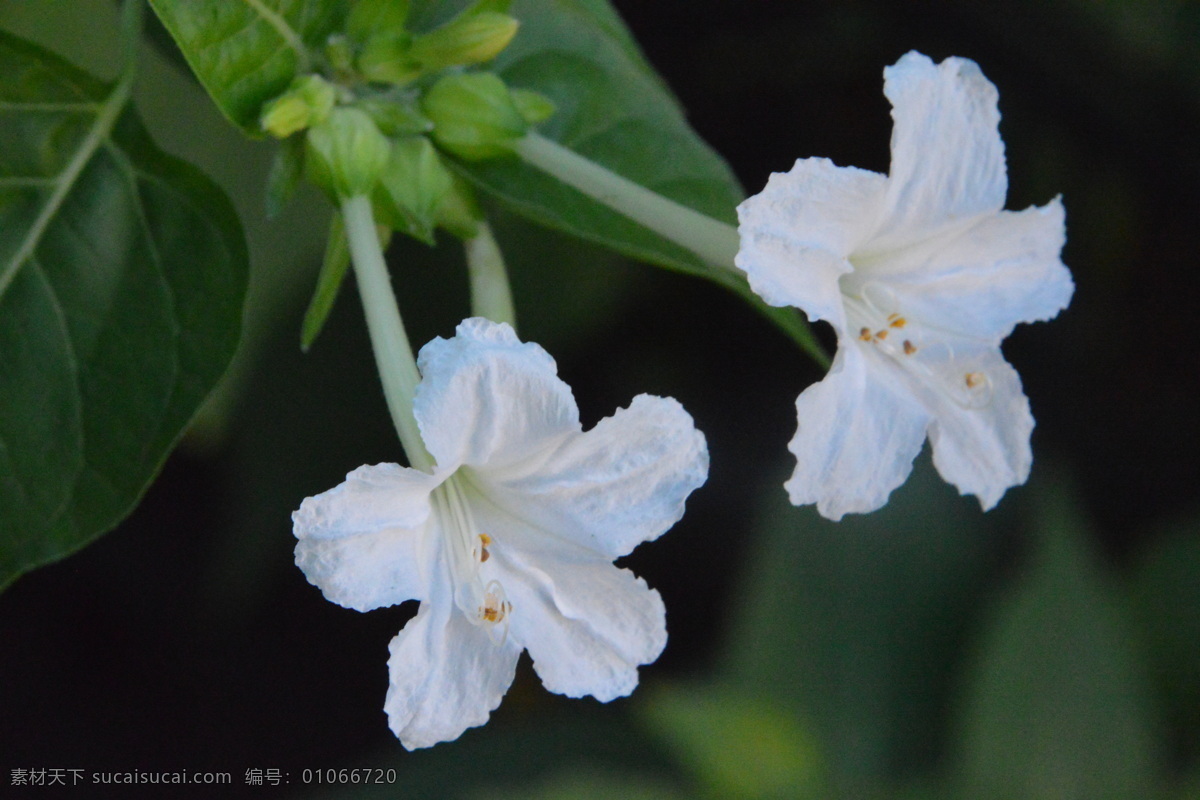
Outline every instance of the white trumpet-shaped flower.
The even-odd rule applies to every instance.
[[[884,71],[884,92],[894,108],[890,175],[836,166],[826,159],[801,159],[789,173],[773,174],[764,190],[739,206],[741,245],[735,264],[747,274],[753,289],[771,305],[800,307],[813,320],[827,320],[837,332],[838,350],[829,374],[797,399],[798,431],[788,446],[799,462],[786,487],[794,504],[816,503],[821,514],[832,519],[879,508],[906,477],[928,434],[939,474],[965,494],[975,494],[986,511],[1010,488],[1026,481],[1031,464],[1030,436],[1034,423],[1017,374],[1003,358],[999,345],[1017,323],[1051,319],[1070,302],[1074,284],[1059,255],[1065,240],[1064,213],[1059,199],[1017,213],[1003,210],[1007,188],[1004,148],[998,130],[997,91],[972,61],[952,57],[939,64],[912,51]]]
[[[418,612],[391,642],[386,710],[392,730],[409,749],[457,738],[466,728],[483,724],[510,685],[521,650],[529,650],[537,673],[548,690],[574,697],[591,695],[604,702],[630,693],[638,681],[637,666],[655,661],[666,643],[665,614],[660,596],[641,579],[611,562],[666,531],[682,516],[685,498],[706,480],[708,461],[705,440],[676,400],[643,395],[584,433],[570,388],[557,377],[555,361],[536,344],[522,344],[509,326],[472,318],[463,322],[452,339],[435,339],[422,349],[418,362],[422,377],[412,405],[426,448],[437,464],[431,473],[392,464],[359,467],[339,486],[304,501],[293,515],[297,564],[330,601],[365,611],[417,598]]]

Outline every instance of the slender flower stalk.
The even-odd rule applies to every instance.
[[[364,195],[342,200],[342,214],[346,229],[347,239],[372,344],[387,404],[401,442],[412,466],[429,472],[433,467],[433,462],[424,445],[413,412],[413,398],[420,376],[401,318],[379,242],[370,202]]]
[[[469,273],[472,315],[508,324],[516,329],[514,306],[506,268],[503,256],[488,224],[481,220],[476,236],[463,241]]]
[[[732,271],[739,244],[737,228],[668,199],[534,132],[530,132],[514,144],[516,154],[529,164],[578,190],[591,198],[696,254],[712,266]]]

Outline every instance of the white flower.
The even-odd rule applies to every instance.
[[[832,519],[882,507],[891,491],[905,480],[928,433],[938,472],[963,493],[977,496],[985,510],[995,505],[1008,487],[1025,482],[1032,462],[1029,438],[1034,423],[1017,375],[1000,354],[1000,343],[1017,323],[1051,319],[1069,303],[1074,284],[1059,255],[1065,239],[1063,208],[1058,200],[1020,212],[1003,211],[1007,186],[1003,144],[998,133],[997,91],[972,61],[952,57],[940,64],[912,51],[884,71],[886,95],[893,107],[891,175],[838,167],[825,159],[801,159],[789,173],[772,175],[765,189],[739,206],[741,248],[735,263],[748,274],[752,288],[770,304],[798,306],[813,320],[826,319],[837,332],[839,347],[829,374],[797,398],[798,430],[789,447],[799,461],[786,487],[794,504],[817,503],[820,513]]]
[[[708,455],[704,439],[677,401],[644,395],[584,433],[570,388],[557,377],[555,361],[536,344],[522,344],[509,326],[472,318],[461,323],[453,339],[435,339],[422,349],[418,363],[423,377],[414,397],[414,416],[436,466],[432,474],[392,464],[359,467],[338,487],[306,500],[293,515],[297,564],[330,601],[361,611],[420,599],[419,612],[391,642],[386,710],[392,730],[410,750],[457,738],[466,728],[483,724],[511,683],[519,654],[526,648],[546,688],[573,697],[591,695],[604,702],[630,693],[637,683],[637,666],[656,660],[666,643],[665,611],[658,593],[612,561],[666,531],[682,516],[685,498],[707,478]]]

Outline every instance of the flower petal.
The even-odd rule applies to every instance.
[[[449,594],[450,579],[448,573],[439,577],[437,594],[421,605],[417,614],[389,644],[389,685],[385,705],[389,726],[405,747],[411,750],[455,739],[467,729],[485,723],[512,682],[521,647],[510,637],[501,642],[493,641],[486,628],[472,624],[458,609]]]
[[[886,181],[883,175],[855,168],[839,168],[827,159],[799,159],[789,173],[773,173],[763,191],[738,206],[740,249],[735,259],[736,266],[746,272],[752,289],[770,305],[799,307],[813,320],[826,319],[842,331],[844,312],[837,278],[853,269],[846,259],[875,225]]]
[[[706,481],[709,456],[703,434],[695,429],[692,419],[676,400],[639,394],[630,405],[598,423],[592,430],[570,437],[543,459],[514,465],[508,468],[471,471],[473,485],[496,507],[487,514],[503,513],[518,522],[519,536],[528,540],[527,547],[553,547],[547,539],[563,539],[612,559],[629,553],[640,543],[657,538],[682,517],[687,496]]]
[[[310,581],[331,601],[348,608],[364,611],[424,597],[428,591],[427,563],[422,554],[431,509],[429,495],[437,481],[430,475],[391,464],[360,467],[349,474],[345,482],[319,495],[304,500],[299,510],[293,513],[296,564]]]
[[[347,474],[345,481],[332,489],[304,500],[293,516],[295,536],[309,538],[339,538],[389,528],[413,528],[425,522],[431,513],[430,494],[441,481],[425,472],[385,462],[377,465],[364,465]]]
[[[539,345],[520,342],[510,326],[478,318],[463,320],[452,339],[435,338],[421,349],[418,364],[423,377],[414,397],[414,412],[426,447],[442,469],[453,470],[464,464],[498,467],[523,460],[558,443],[564,437],[579,431],[578,409],[569,387],[557,377],[555,362]]]
[[[1065,239],[1064,211],[1058,198],[1043,207],[1032,207],[1021,212],[1003,211],[985,218],[935,247],[910,247],[886,277],[886,288],[896,295],[896,307],[913,318],[935,322],[941,328],[996,343],[1008,335],[1016,323],[1050,320],[1069,304],[1074,288],[1071,275],[1059,258]]]
[[[1004,359],[998,348],[987,348],[969,357],[960,354],[954,361],[954,378],[961,381],[967,374],[987,383],[978,388],[986,391],[986,402],[973,405],[955,401],[956,394],[937,391],[927,382],[920,384],[916,389],[935,416],[929,430],[934,463],[943,478],[958,488],[961,494],[976,495],[985,511],[995,506],[1008,488],[1025,483],[1032,464],[1030,438],[1034,422],[1017,373]]]
[[[884,71],[884,92],[893,107],[892,163],[889,176],[883,222],[870,245],[870,250],[889,250],[935,234],[940,229],[1003,208],[1007,187],[1004,147],[999,134],[998,92],[973,61],[952,57],[936,65],[926,56],[912,51]]]
[[[930,415],[912,395],[906,379],[884,355],[865,351],[856,342],[841,342],[831,370],[823,380],[805,389],[797,400],[798,429],[788,448],[798,459],[793,476],[784,484],[794,505],[815,503],[823,516],[836,521],[847,513],[866,513],[884,506],[891,491],[904,482],[924,441]]]
[[[630,693],[638,683],[637,666],[655,661],[666,645],[665,609],[659,594],[630,572],[602,560],[562,561],[548,553],[498,549],[495,555],[501,582],[513,607],[511,614],[511,636],[529,650],[535,669],[548,690],[571,697],[593,696],[604,703]]]
[[[300,538],[295,548],[295,561],[310,583],[319,588],[327,599],[344,607],[362,611],[398,604],[411,599],[421,599],[427,595],[429,586],[428,563],[422,556],[422,549],[427,537],[423,526],[412,529],[389,529],[337,539]]]

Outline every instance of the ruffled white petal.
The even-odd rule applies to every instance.
[[[441,481],[427,473],[393,464],[384,464],[360,466],[348,474],[345,481],[332,489],[304,500],[292,517],[296,536],[308,538],[339,538],[387,528],[413,528],[426,521],[431,513],[430,494]]]
[[[349,474],[345,482],[319,495],[304,500],[299,510],[293,513],[296,563],[311,583],[321,589],[327,599],[345,607],[363,611],[424,597],[429,590],[428,561],[422,554],[431,509],[429,495],[437,481],[430,475],[391,464],[360,467]]]
[[[529,650],[535,669],[548,690],[571,697],[590,695],[603,702],[630,694],[638,682],[637,666],[655,661],[666,644],[665,609],[660,596],[638,577],[603,560],[567,561],[545,552],[498,550],[496,556],[504,587],[513,606],[510,635]]]
[[[820,514],[835,521],[847,513],[866,513],[884,506],[891,491],[904,482],[923,443],[931,416],[912,394],[903,376],[882,356],[852,342],[842,342],[832,368],[823,380],[805,389],[797,400],[798,429],[788,448],[797,457],[797,467],[785,486],[794,505],[816,503]]]
[[[896,308],[915,319],[927,321],[943,329],[997,343],[1009,334],[1017,322],[1031,322],[1051,319],[1067,306],[1075,288],[1070,274],[1059,258],[1065,239],[1064,210],[1057,198],[1043,207],[1032,207],[1021,212],[1000,212],[982,219],[948,239],[927,247],[917,246],[897,254],[888,268],[886,287],[896,298]]]
[[[557,377],[555,361],[537,344],[520,342],[510,326],[474,317],[461,322],[453,339],[433,339],[421,349],[418,364],[423,377],[414,397],[414,412],[426,447],[442,470],[452,470],[464,465],[497,468],[531,459],[580,429],[577,406],[569,387]]]
[[[510,637],[502,642],[494,641],[486,628],[474,625],[460,612],[449,595],[449,577],[446,573],[436,584],[440,590],[420,607],[418,613],[389,644],[389,686],[385,702],[390,728],[407,749],[420,748],[455,739],[467,729],[485,723],[511,684],[521,647]]]
[[[612,559],[629,553],[638,544],[658,537],[682,517],[687,496],[704,483],[709,468],[706,441],[684,409],[673,399],[639,394],[630,405],[598,423],[592,430],[569,437],[542,459],[497,470],[490,466],[470,473],[478,476],[473,482],[489,500],[525,527],[518,528],[531,549],[554,546],[546,538],[560,538]]]
[[[1003,358],[998,349],[989,347],[970,358],[959,357],[953,375],[957,379],[969,372],[986,377],[986,403],[973,406],[955,402],[955,395],[936,391],[934,385],[927,382],[915,383],[914,389],[933,411],[934,419],[929,431],[934,464],[944,479],[958,488],[961,493],[975,495],[985,511],[995,506],[1008,488],[1025,483],[1032,464],[1030,438],[1034,422],[1017,373]]]
[[[295,546],[295,561],[311,584],[318,587],[327,599],[344,607],[362,611],[398,604],[411,599],[421,599],[429,593],[429,561],[422,553],[428,539],[423,525],[412,529],[394,528],[335,539],[302,537]]]
[[[973,61],[953,57],[935,65],[928,57],[912,51],[884,71],[884,92],[893,107],[892,157],[883,222],[870,245],[872,251],[889,250],[926,237],[980,215],[998,212],[1004,205],[1007,186],[1004,146],[999,134],[998,92]]]
[[[847,258],[875,226],[886,181],[883,175],[850,167],[841,169],[825,158],[799,159],[789,173],[773,173],[763,191],[738,206],[740,247],[734,264],[747,273],[752,289],[771,305],[800,307],[813,320],[827,320],[842,330],[843,309],[838,284],[839,277],[852,269]]]

